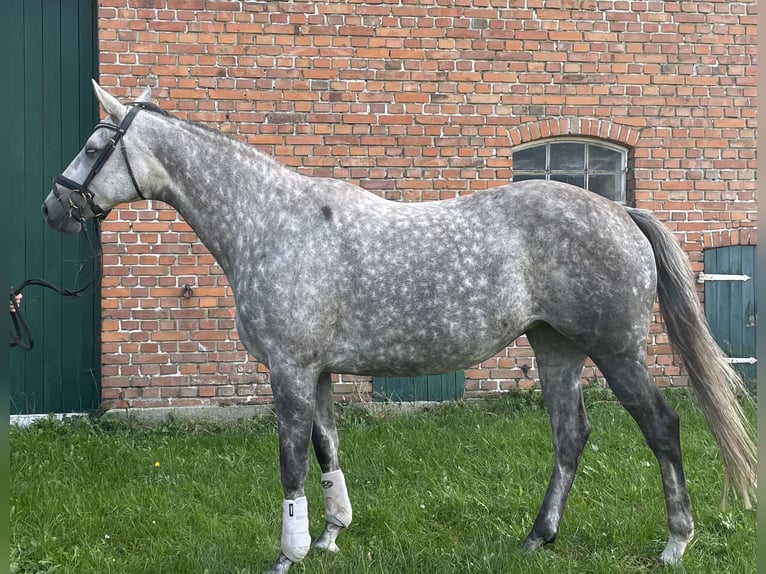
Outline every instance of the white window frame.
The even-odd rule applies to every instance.
[[[584,188],[588,189],[589,178],[588,163],[589,146],[596,146],[620,153],[620,199],[614,201],[626,206],[628,202],[627,191],[627,167],[628,149],[622,146],[596,138],[564,136],[565,137],[552,137],[536,140],[515,146],[512,151],[512,155],[517,152],[532,148],[546,146],[546,164],[543,170],[517,170],[513,167],[512,176],[512,182],[517,175],[544,175],[540,172],[544,170],[545,180],[551,180],[550,159],[550,144],[565,143],[576,143],[585,144],[585,161],[582,173],[584,177]],[[611,174],[616,172],[599,171],[595,174]],[[571,173],[579,173],[572,170],[566,170]]]

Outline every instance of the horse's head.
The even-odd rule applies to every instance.
[[[106,217],[110,209],[119,204],[144,197],[137,180],[147,173],[147,148],[139,140],[136,133],[137,129],[128,130],[136,114],[150,105],[151,91],[148,87],[133,105],[125,106],[104,90],[94,81],[95,94],[107,116],[95,129],[79,153],[60,176],[56,177],[51,191],[42,205],[42,213],[51,228],[64,232],[79,232],[86,219]]]

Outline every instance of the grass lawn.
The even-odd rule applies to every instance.
[[[473,404],[445,404],[416,415],[371,416],[360,407],[343,408],[340,423],[342,462],[354,508],[354,523],[337,539],[342,552],[333,556],[312,551],[295,573],[491,573],[514,574],[675,572],[743,574],[755,572],[756,516],[733,500],[726,512],[719,511],[722,472],[717,451],[695,404],[682,391],[667,394],[681,417],[684,460],[697,531],[680,567],[662,568],[656,564],[667,538],[666,516],[657,464],[629,415],[604,390],[585,393],[593,429],[556,543],[530,555],[519,550],[517,544],[527,534],[543,497],[552,462],[549,422],[538,396],[527,394]],[[93,574],[259,573],[266,569],[278,555],[282,496],[278,474],[276,421],[259,419],[228,426],[175,423],[145,429],[140,423],[82,419],[65,422],[42,421],[27,429],[11,429],[11,572]],[[324,527],[318,467],[313,461],[307,485],[313,536]]]

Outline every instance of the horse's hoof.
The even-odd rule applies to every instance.
[[[550,535],[544,536],[538,535],[533,532],[531,532],[521,544],[521,549],[528,551],[534,551],[547,544],[551,544],[555,542],[557,536],[555,533]]]
[[[337,537],[343,528],[333,524],[327,523],[325,529],[312,545],[313,547],[326,552],[336,553],[340,550],[335,541]]]
[[[284,574],[288,572],[293,564],[284,554],[280,554],[279,558],[277,560],[271,568],[264,573],[266,574]]]
[[[520,547],[523,551],[532,552],[539,548],[543,545],[543,541],[538,538],[529,536],[520,543]]]
[[[670,566],[678,564],[682,556],[675,552],[668,552],[666,549],[660,556],[658,561],[660,565],[666,566]]]
[[[659,559],[659,563],[662,565],[674,565],[680,562],[687,546],[693,537],[693,529],[691,529],[689,533],[684,535],[671,535],[667,544]]]
[[[659,563],[662,565],[674,565],[680,562],[685,550],[686,544],[677,542],[669,542],[659,558]]]
[[[340,550],[336,543],[330,540],[327,540],[322,537],[314,542],[313,548],[323,551],[333,553],[338,553]]]

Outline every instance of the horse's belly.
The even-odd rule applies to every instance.
[[[362,328],[339,333],[326,356],[327,371],[348,374],[406,376],[443,373],[472,366],[496,354],[522,333],[527,326],[518,321],[500,317],[483,317],[478,314],[469,324],[447,316],[435,322],[418,321],[414,318],[402,318],[402,321],[375,326],[368,324]]]
[[[430,374],[438,374],[463,369],[480,362],[495,353],[473,354],[469,353],[451,354],[439,353],[427,348],[422,349],[405,344],[400,344],[390,348],[384,353],[374,351],[366,352],[362,348],[351,354],[337,353],[328,357],[326,371],[338,373],[358,375],[398,376],[414,376]],[[498,347],[503,348],[505,344]]]

